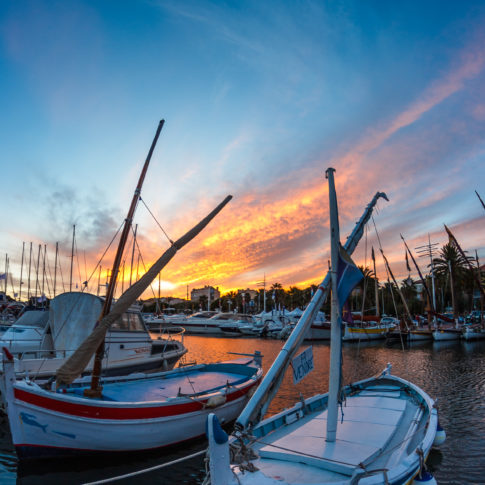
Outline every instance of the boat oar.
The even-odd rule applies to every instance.
[[[109,328],[134,302],[146,289],[157,275],[168,263],[171,259],[175,256],[176,252],[197,236],[224,207],[233,197],[229,195],[207,216],[179,239],[173,243],[171,247],[156,261],[142,277],[141,279],[130,287],[126,291],[112,307],[110,312],[97,324],[93,331],[83,342],[80,346],[64,364],[57,370],[56,377],[57,385],[68,385],[83,372],[97,348],[103,342],[106,332]]]

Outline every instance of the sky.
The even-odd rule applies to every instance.
[[[166,120],[146,177],[135,219],[141,258],[135,254],[132,279],[170,247],[160,225],[172,240],[181,236],[230,193],[234,198],[204,232],[178,253],[161,274],[161,296],[185,296],[188,290],[210,284],[224,291],[255,287],[262,281],[303,288],[321,282],[327,270],[330,254],[327,167],[335,168],[342,242],[377,191],[385,191],[390,202],[379,201],[373,220],[353,257],[357,264],[369,265],[371,248],[379,249],[379,240],[397,277],[407,278],[401,233],[413,249],[430,241],[440,246],[448,241],[442,224],[451,228],[463,248],[485,260],[485,212],[474,191],[485,197],[485,2],[292,1],[75,1],[7,1],[0,2],[0,168],[2,192],[2,228],[0,232],[0,273],[9,259],[8,293],[18,292],[21,267],[26,295],[28,259],[33,280],[38,259],[40,276],[46,247],[47,293],[51,292],[57,241],[64,288],[69,284],[72,226],[76,225],[73,286],[89,279],[88,291],[96,292],[98,281],[96,266],[101,259],[101,283],[113,261],[113,245],[100,260],[125,218],[142,167],[160,119]],[[129,283],[131,241],[125,255],[124,289]],[[382,258],[377,258],[378,278],[386,279]]]

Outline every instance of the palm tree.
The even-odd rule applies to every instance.
[[[270,287],[270,291],[272,291],[275,297],[274,300],[274,304],[276,307],[277,302],[280,302],[281,304],[281,295],[283,292],[283,288],[281,284],[276,282]]]
[[[457,317],[456,293],[455,289],[457,285],[463,285],[467,280],[469,276],[469,268],[466,260],[452,243],[447,243],[440,249],[438,257],[433,259],[433,263],[436,275],[443,283],[443,279],[446,282],[449,276],[450,283],[451,297],[453,309],[454,317]]]

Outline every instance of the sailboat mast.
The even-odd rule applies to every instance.
[[[131,258],[130,273],[130,280],[129,282],[131,288],[132,283],[133,267],[134,259],[135,247],[136,243],[137,231],[138,224],[136,224],[135,227],[133,239],[132,252]]]
[[[374,271],[375,292],[376,308],[376,316],[380,318],[379,299],[379,285],[377,276],[376,267],[375,256],[374,249],[372,246],[373,271]]]
[[[59,243],[57,241],[56,243],[55,261],[54,276],[54,282],[53,295],[55,298],[56,294],[56,290],[57,276],[57,271],[58,253],[58,247]]]
[[[75,234],[75,225],[73,225],[72,245],[71,256],[70,275],[70,283],[69,290],[71,293],[72,289],[72,284],[73,266],[74,254]]]
[[[328,412],[326,441],[333,443],[336,439],[338,412],[338,398],[340,390],[341,378],[341,355],[342,337],[341,318],[339,310],[339,306],[337,290],[337,284],[338,256],[340,240],[339,233],[338,208],[334,180],[334,175],[335,169],[329,168],[326,172],[326,178],[328,179],[330,212],[331,252],[331,337],[330,364],[329,387]]]
[[[46,244],[44,244],[43,264],[42,277],[42,282],[41,297],[43,306],[45,306],[45,300],[44,302],[45,294],[45,280],[46,270],[45,266],[46,254]]]
[[[30,290],[31,272],[32,254],[32,242],[30,242],[29,264],[28,275],[28,301],[30,305]]]
[[[38,256],[36,268],[36,279],[35,296],[38,301],[38,291],[40,291],[39,276],[39,268],[40,260],[41,246],[39,243],[38,252]],[[37,300],[36,303],[38,302]]]
[[[22,281],[23,275],[23,270],[24,258],[25,246],[25,242],[23,242],[22,256],[21,263],[20,281],[19,286],[19,301],[23,300],[22,299],[22,291],[23,279]]]
[[[8,271],[8,255],[6,252],[5,259],[5,282],[4,287],[5,297],[6,299],[7,291]]]
[[[106,296],[98,322],[109,313],[113,299],[116,282],[123,254],[132,224],[133,219],[136,207],[140,198],[141,191],[150,161],[165,120],[161,120],[159,124],[154,138],[144,165],[138,181],[124,225],[113,264],[109,283]],[[101,373],[101,364],[104,351],[104,343],[99,346],[95,356],[90,390],[92,395],[99,395],[99,381]]]

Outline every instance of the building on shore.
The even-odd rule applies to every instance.
[[[212,302],[220,298],[220,294],[219,289],[211,286],[205,286],[202,288],[195,288],[191,290],[191,301],[199,302],[200,297],[207,297],[208,302]]]

